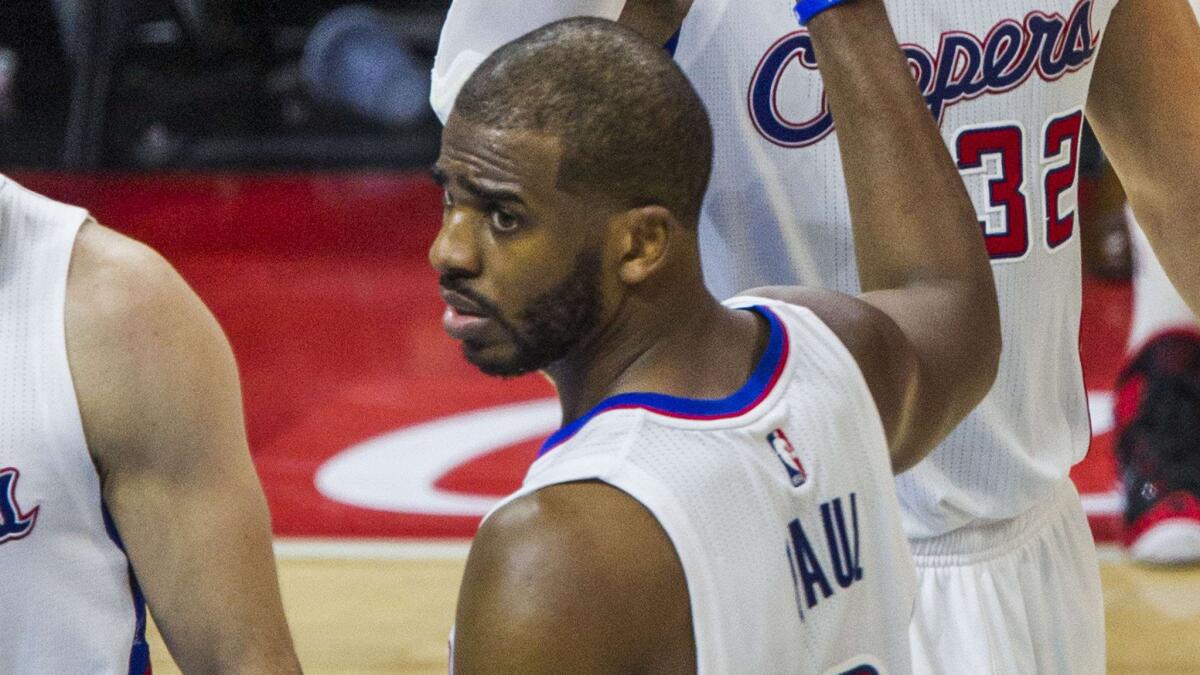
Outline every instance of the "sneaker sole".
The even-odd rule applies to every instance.
[[[1164,520],[1156,524],[1133,542],[1129,548],[1130,555],[1139,562],[1162,565],[1182,565],[1200,563],[1200,522],[1191,519],[1177,518]]]

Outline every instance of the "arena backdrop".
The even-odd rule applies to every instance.
[[[276,533],[282,537],[469,538],[490,506],[518,485],[541,440],[559,425],[552,388],[538,375],[500,382],[481,375],[466,363],[441,328],[442,303],[425,254],[441,219],[439,188],[421,174],[234,175],[83,175],[22,173],[12,177],[38,192],[89,208],[98,221],[147,242],[164,254],[207,302],[227,332],[240,364],[251,448],[270,503]],[[1073,473],[1098,541],[1119,539],[1122,527],[1112,452],[1112,385],[1121,360],[1130,317],[1130,286],[1086,280],[1081,344],[1094,438],[1087,458]]]

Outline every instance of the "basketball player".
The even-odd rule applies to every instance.
[[[299,673],[282,609],[272,554],[267,508],[245,442],[237,374],[230,348],[210,313],[167,262],[146,247],[97,224],[86,211],[52,201],[0,176],[0,430],[0,674],[150,673],[145,632],[147,603],[173,657],[185,673]]]
[[[1200,30],[1186,0],[1000,0],[989,2],[890,0],[886,4],[920,87],[971,193],[994,265],[1005,345],[996,386],[980,407],[921,465],[897,479],[904,521],[916,557],[921,588],[912,633],[917,672],[1026,673],[1097,673],[1104,669],[1103,604],[1093,541],[1068,471],[1085,454],[1090,436],[1078,351],[1081,286],[1076,213],[1076,162],[1079,130],[1085,110],[1173,279],[1195,306],[1200,302],[1200,253],[1193,223],[1200,204],[1195,176],[1200,175],[1200,89],[1178,84],[1200,80]],[[502,0],[456,0],[447,18],[434,71],[434,104],[452,101],[458,83],[493,45],[529,28],[529,21],[568,11],[617,18],[669,47],[708,107],[716,133],[714,174],[699,224],[706,279],[718,298],[761,284],[810,284],[853,293],[859,286],[836,130],[827,108],[810,37],[795,24],[790,2],[771,0],[617,0],[522,3],[516,12]]]
[[[891,474],[915,464],[988,390],[999,354],[999,320],[989,265],[968,196],[911,79],[880,1],[860,0],[844,4],[804,3],[840,129],[864,293],[858,297],[795,287],[761,288],[721,304],[709,293],[701,274],[697,225],[711,163],[712,136],[704,105],[662,48],[607,20],[577,19],[551,24],[493,53],[465,84],[447,124],[435,173],[445,188],[444,224],[429,253],[447,303],[444,325],[479,369],[502,377],[540,369],[554,381],[566,424],[547,441],[521,488],[486,518],[471,548],[457,609],[454,666],[461,673],[743,673],[908,672],[913,569],[901,529]]]

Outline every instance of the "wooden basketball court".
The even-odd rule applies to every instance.
[[[281,584],[288,616],[305,672],[310,675],[443,674],[447,673],[447,641],[466,550],[466,544],[345,544],[329,541],[319,545],[283,542],[279,547]],[[1109,673],[1116,675],[1200,674],[1200,568],[1161,569],[1136,566],[1121,559],[1119,551],[1102,549],[1107,628]],[[156,633],[150,636],[155,674],[178,673]]]

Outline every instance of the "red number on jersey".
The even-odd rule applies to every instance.
[[[1074,209],[1060,215],[1060,202],[1064,193],[1074,187],[1077,178],[1079,146],[1083,123],[1083,111],[1076,111],[1047,121],[1045,132],[1045,147],[1044,162],[1051,165],[1045,172],[1044,179],[1046,206],[1046,244],[1052,250],[1069,241],[1075,230],[1076,215]]]
[[[964,176],[984,173],[989,179],[989,206],[980,223],[984,233],[989,255],[992,259],[1010,259],[1023,257],[1029,250],[1028,206],[1024,190],[1024,132],[1017,124],[993,127],[963,129],[958,133],[954,143],[957,165]],[[987,158],[997,158],[998,168],[989,172]],[[989,226],[988,214],[999,214],[1000,223]]]

